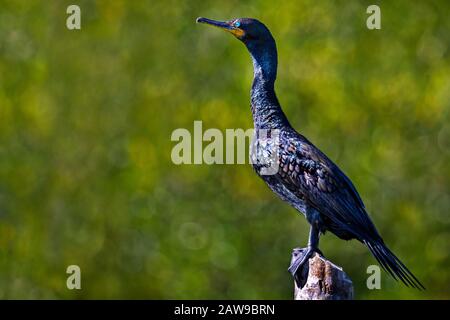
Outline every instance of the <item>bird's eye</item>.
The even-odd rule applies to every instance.
[[[239,21],[237,21],[234,23],[234,27],[239,28],[241,24]]]

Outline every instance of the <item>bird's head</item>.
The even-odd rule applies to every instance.
[[[243,42],[247,47],[258,44],[262,45],[273,42],[273,38],[268,28],[261,22],[256,19],[250,18],[239,18],[222,22],[201,17],[196,19],[197,23],[202,23],[217,27],[230,33]]]
[[[240,18],[222,22],[200,17],[202,18],[197,18],[197,22],[206,24],[217,27],[232,34],[246,45],[253,59],[254,67],[254,72],[262,75],[271,83],[275,82],[277,66],[277,51],[275,41],[267,27],[258,20],[250,18]]]

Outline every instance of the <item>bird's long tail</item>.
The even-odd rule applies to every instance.
[[[382,240],[376,241],[370,241],[364,240],[364,242],[381,266],[386,271],[396,280],[400,279],[406,286],[410,286],[416,288],[420,290],[425,290],[425,287],[421,283],[409,270],[394,254],[384,243]]]

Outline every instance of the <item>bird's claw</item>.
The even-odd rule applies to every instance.
[[[292,275],[297,284],[298,287],[302,287],[306,281],[306,275],[307,277],[306,270],[308,269],[302,268],[305,264],[313,255],[316,251],[320,256],[323,256],[322,252],[317,248],[309,247],[304,248],[297,248],[293,249],[292,257],[290,266],[288,270]]]

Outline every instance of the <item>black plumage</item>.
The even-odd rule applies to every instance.
[[[420,288],[424,288],[420,282],[396,256],[388,249],[368,215],[362,200],[349,178],[323,153],[308,140],[293,129],[281,108],[275,93],[274,87],[277,71],[277,51],[275,41],[267,27],[256,19],[242,18],[224,22],[220,22],[200,17],[197,22],[210,24],[230,32],[245,44],[251,55],[254,67],[254,78],[251,91],[251,107],[255,129],[277,132],[278,138],[275,148],[271,143],[260,143],[259,147],[266,148],[263,153],[267,154],[276,153],[275,160],[278,168],[274,174],[262,174],[262,169],[267,167],[267,162],[256,160],[253,165],[258,174],[279,197],[304,214],[311,226],[308,247],[301,250],[301,254],[292,262],[289,271],[295,276],[301,265],[315,252],[321,253],[318,247],[319,235],[329,231],[344,240],[356,239],[365,244],[383,268],[396,279],[400,279],[405,285]]]

